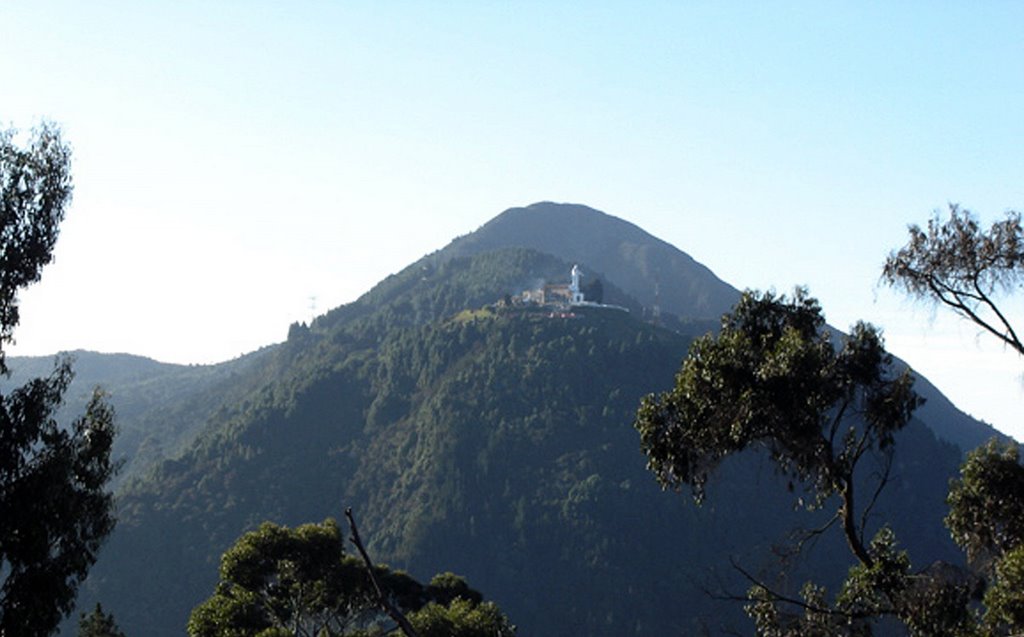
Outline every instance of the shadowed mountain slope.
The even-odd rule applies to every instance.
[[[707,268],[677,248],[647,233],[632,223],[582,205],[543,202],[505,211],[471,234],[458,238],[435,255],[441,258],[469,255],[504,247],[525,247],[553,255],[569,263],[585,263],[595,271],[588,274],[602,277],[627,292],[646,307],[660,304],[661,309],[685,319],[717,319],[736,302],[739,292],[719,279]]]
[[[187,452],[131,485],[121,499],[122,522],[90,578],[90,592],[112,609],[124,627],[151,635],[179,634],[190,609],[213,590],[218,555],[242,532],[267,519],[292,525],[339,514],[345,506],[355,507],[376,557],[419,576],[447,569],[459,572],[507,611],[528,635],[639,635],[745,628],[740,606],[708,599],[704,587],[743,590],[745,582],[727,567],[730,556],[773,571],[772,548],[796,526],[822,523],[820,516],[792,513],[789,495],[764,460],[754,455],[726,467],[707,508],[696,509],[683,496],[661,492],[647,472],[630,422],[641,395],[667,386],[692,336],[649,326],[622,312],[597,310],[566,319],[543,311],[493,308],[463,311],[433,324],[390,329],[377,337],[372,320],[319,338],[314,332],[284,344],[276,355],[291,359],[291,371],[215,417]],[[956,556],[941,522],[946,481],[956,468],[960,452],[937,441],[924,426],[917,424],[900,437],[899,478],[877,511],[925,561]],[[849,561],[838,536],[821,540],[818,549],[794,563],[795,573],[842,573]]]
[[[710,598],[705,591],[741,593],[748,583],[728,566],[731,558],[766,574],[778,570],[776,549],[794,528],[821,525],[822,516],[792,511],[792,498],[766,461],[754,453],[727,463],[704,509],[690,506],[684,495],[663,493],[646,470],[631,420],[642,395],[667,388],[692,339],[713,327],[714,305],[739,294],[680,252],[620,220],[585,207],[539,204],[506,212],[476,232],[388,277],[358,300],[289,330],[287,342],[263,351],[235,375],[168,406],[169,413],[190,414],[192,435],[177,454],[133,475],[120,496],[120,523],[82,591],[81,608],[102,601],[129,634],[180,635],[190,609],[213,591],[219,555],[241,534],[267,519],[292,526],[356,509],[374,555],[421,578],[446,569],[460,573],[508,612],[525,636],[749,633],[740,605]],[[958,556],[942,523],[947,482],[959,465],[961,450],[936,438],[932,431],[958,426],[964,416],[939,404],[900,434],[893,480],[875,511],[871,526],[890,523],[918,565]],[[600,274],[608,301],[634,311],[576,308],[568,312],[505,302],[533,281],[566,282],[572,262]],[[808,574],[833,585],[851,562],[839,536],[824,537],[806,555],[786,558],[793,591]],[[666,304],[667,281],[661,280],[663,310],[691,312],[669,329],[644,322],[641,309],[653,296],[651,271],[690,273],[678,289],[705,288],[699,300]],[[501,241],[559,236],[571,226],[594,234],[580,243],[502,247]],[[157,426],[149,409],[132,428]]]
[[[118,433],[113,445],[113,457],[124,464],[120,473],[115,479],[117,483],[145,469],[152,463],[179,454],[198,431],[200,425],[213,409],[231,396],[249,391],[244,381],[271,347],[217,365],[182,365],[163,363],[144,357],[127,354],[106,354],[81,350],[60,354],[72,358],[74,378],[56,415],[59,422],[68,423],[83,413],[95,388],[101,388],[115,408]],[[0,386],[5,390],[22,385],[30,379],[50,375],[53,371],[57,356],[10,357],[11,378],[0,380]]]

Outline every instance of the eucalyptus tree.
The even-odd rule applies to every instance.
[[[0,397],[0,635],[46,635],[52,633],[63,616],[71,612],[78,586],[96,559],[100,545],[114,527],[113,498],[106,486],[117,468],[109,456],[114,434],[113,411],[100,392],[95,392],[84,414],[68,426],[59,426],[54,415],[73,376],[69,359],[59,360],[50,376],[33,380]],[[0,130],[0,373],[8,375],[5,346],[10,343],[19,320],[18,291],[40,279],[43,267],[49,263],[71,194],[70,149],[55,126],[44,124],[33,131],[22,148],[17,130]]]
[[[463,578],[449,573],[437,574],[426,587],[404,572],[370,564],[345,552],[342,531],[333,519],[291,528],[268,522],[240,537],[222,556],[219,581],[212,596],[194,608],[186,629],[191,637],[225,637],[237,635],[287,635],[301,637],[369,637],[398,636],[406,632],[382,606],[382,601],[406,617],[419,637],[513,637],[515,629],[494,603],[483,601],[482,595],[468,586]]]
[[[994,223],[986,230],[982,228],[975,214],[952,203],[949,208],[949,218],[944,222],[937,212],[929,221],[926,230],[914,224],[909,227],[909,241],[905,246],[890,253],[883,268],[883,281],[917,299],[943,305],[958,315],[969,320],[1019,354],[1024,356],[1024,346],[1006,308],[1000,306],[1001,299],[1020,293],[1024,284],[1024,233],[1019,212],[1007,212],[1004,219]]]
[[[748,574],[753,584],[745,601],[760,634],[778,637],[792,635],[870,635],[879,617],[891,617],[903,622],[914,635],[932,635],[970,626],[968,586],[956,578],[911,572],[909,556],[898,548],[894,532],[884,525],[870,538],[865,524],[889,478],[896,433],[906,426],[921,400],[913,390],[914,376],[894,365],[877,328],[860,322],[835,343],[817,301],[800,288],[791,296],[746,291],[731,313],[724,315],[719,333],[695,340],[669,391],[644,398],[635,420],[649,468],[663,487],[678,490],[688,487],[698,504],[705,498],[707,481],[725,458],[749,450],[762,450],[795,488],[798,505],[832,510],[830,521],[820,532],[838,526],[854,558],[848,577],[833,599],[821,587],[809,582],[799,596],[786,595]],[[858,469],[870,455],[884,467],[864,494]]]
[[[908,243],[888,256],[883,271],[883,281],[915,298],[943,306],[973,323],[1024,357],[1024,343],[1006,301],[1019,300],[1024,287],[1024,233],[1020,213],[1011,210],[985,230],[972,212],[951,203],[948,220],[935,213],[925,229],[911,224]],[[999,635],[1024,632],[1024,471],[1016,442],[994,440],[968,454],[959,478],[953,482],[947,502],[951,508],[946,521],[954,540],[966,553],[968,560],[987,584],[977,623],[982,634]]]

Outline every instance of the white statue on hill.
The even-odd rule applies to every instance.
[[[571,272],[571,282],[570,286],[571,300],[571,304],[580,304],[584,302],[584,296],[580,288],[580,280],[582,273],[578,265],[574,265]]]

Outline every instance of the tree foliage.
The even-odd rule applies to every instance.
[[[946,521],[954,539],[965,551],[970,561],[989,583],[984,595],[983,634],[996,635],[1012,634],[1024,630],[1024,468],[1021,464],[1017,443],[993,441],[971,452],[962,467],[960,477],[952,483],[948,500],[950,511]]]
[[[1024,280],[1024,233],[1019,212],[1008,212],[1004,220],[996,222],[986,231],[981,228],[975,214],[951,204],[949,220],[942,221],[936,212],[925,230],[914,224],[909,227],[910,240],[904,247],[889,254],[883,269],[883,280],[892,286],[903,290],[912,297],[943,304],[996,337],[1019,354],[1024,355],[1024,344],[1006,315],[997,302],[999,295],[1019,292]]]
[[[995,564],[992,581],[984,596],[985,611],[983,625],[986,633],[992,635],[1019,635],[1024,627],[1024,546],[1019,546],[1000,558]]]
[[[987,231],[982,229],[973,213],[951,204],[949,220],[941,221],[937,213],[929,222],[927,231],[911,225],[909,244],[890,254],[883,271],[883,280],[915,297],[945,305],[999,339],[1019,354],[1024,355],[1024,344],[998,300],[1000,295],[1011,296],[1020,292],[1024,279],[1024,233],[1019,212],[1007,212],[1005,219],[994,223]],[[1016,443],[993,441],[969,453],[961,468],[960,477],[952,482],[947,501],[951,510],[945,520],[955,542],[965,551],[969,562],[977,571],[973,589],[984,588],[983,611],[978,610],[970,629],[980,635],[1006,635],[1024,632],[1024,471]]]
[[[358,560],[344,555],[342,533],[332,519],[320,524],[307,524],[293,530],[267,522],[257,530],[246,534],[222,556],[219,583],[213,596],[194,610],[188,626],[189,635],[231,635],[241,631],[253,634],[275,627],[288,629],[292,634],[317,636],[323,629],[338,635],[374,607],[372,593],[364,580]]]
[[[50,377],[37,379],[0,399],[0,565],[4,580],[0,591],[0,629],[29,626],[38,627],[39,634],[48,634],[72,608],[77,586],[97,557],[98,548],[114,526],[112,494],[104,489],[116,469],[109,456],[114,434],[112,409],[99,391],[95,393],[84,414],[68,428],[61,428],[52,417],[71,378],[70,362],[64,360]]]
[[[13,129],[0,130],[0,372],[7,371],[2,345],[10,342],[19,318],[17,299],[18,290],[40,279],[42,268],[52,260],[52,253],[72,190],[70,167],[70,147],[62,141],[59,129],[49,124],[44,124],[35,130],[26,148],[17,145],[17,131]]]
[[[946,521],[954,540],[966,551],[978,574],[941,561],[917,572],[889,526],[880,527],[870,542],[864,542],[867,515],[888,479],[894,433],[906,425],[918,403],[909,372],[897,374],[875,328],[858,323],[839,347],[833,346],[816,301],[799,290],[792,298],[746,292],[733,312],[723,317],[721,333],[695,340],[670,392],[645,397],[635,419],[649,466],[663,487],[678,489],[688,484],[699,503],[710,475],[725,458],[749,448],[765,448],[780,472],[803,485],[813,507],[837,500],[835,517],[856,560],[833,600],[822,587],[808,582],[797,598],[779,591],[743,571],[752,584],[746,606],[761,636],[786,637],[809,635],[870,636],[880,621],[898,621],[913,636],[952,635],[991,637],[1018,634],[1024,627],[1024,473],[1016,445],[993,442],[969,454],[948,496],[950,511]],[[867,505],[856,506],[857,464],[869,453],[882,456],[884,469]]]
[[[463,313],[423,327],[382,329],[381,338],[366,337],[373,324],[349,325],[332,341],[314,329],[311,340],[320,343],[296,355],[288,369],[274,377],[275,387],[229,407],[226,413],[242,424],[200,441],[205,446],[191,457],[187,482],[169,471],[153,476],[150,485],[169,492],[179,483],[185,491],[156,507],[189,520],[174,537],[175,555],[168,555],[165,521],[146,531],[162,547],[161,562],[174,565],[176,582],[202,567],[198,547],[229,546],[251,519],[323,519],[325,501],[357,503],[373,536],[373,552],[381,559],[424,574],[450,569],[485,583],[505,610],[539,627],[530,633],[564,634],[575,629],[591,635],[619,634],[643,612],[645,626],[661,620],[667,629],[676,618],[660,620],[658,603],[646,596],[642,610],[610,584],[610,573],[629,572],[636,532],[621,528],[621,508],[642,502],[663,506],[656,489],[646,489],[642,465],[633,454],[631,429],[624,429],[642,392],[665,382],[689,341],[684,336],[650,327],[626,313],[594,311],[583,319],[550,319],[546,311],[490,309]],[[118,607],[118,619],[127,630],[137,630],[164,607],[156,596],[139,619]],[[648,541],[642,559],[681,580],[685,577],[658,557],[660,541]],[[142,508],[140,497],[130,491],[121,502],[126,519]],[[632,585],[660,589],[645,573],[635,572]],[[192,599],[205,599],[213,590],[203,581]],[[596,589],[573,586],[583,580],[607,582]],[[131,560],[119,551],[113,558],[125,560],[121,572],[131,572]],[[141,573],[139,583],[118,598],[149,585]],[[523,589],[520,583],[540,580],[545,585]],[[163,626],[175,626],[174,617],[161,618]],[[176,625],[184,625],[189,609],[183,610]],[[676,617],[691,617],[690,609],[677,611]],[[505,263],[491,257],[496,271]]]
[[[372,533],[373,556],[422,575],[452,569],[484,589],[531,635],[685,634],[724,631],[747,625],[741,606],[707,598],[701,589],[712,576],[731,588],[744,585],[720,556],[745,553],[783,536],[800,522],[784,489],[769,494],[748,485],[764,471],[758,461],[733,462],[718,478],[730,497],[698,510],[663,498],[636,452],[636,432],[629,426],[641,396],[668,387],[693,336],[707,331],[709,323],[687,325],[678,333],[641,322],[639,314],[583,308],[570,319],[527,307],[480,307],[532,280],[536,271],[565,276],[570,266],[539,254],[514,249],[449,261],[433,270],[417,267],[381,283],[381,303],[357,302],[336,311],[348,316],[336,323],[316,320],[306,335],[268,351],[258,373],[246,374],[247,392],[224,393],[223,408],[202,422],[204,431],[194,446],[127,490],[119,502],[123,524],[97,568],[103,582],[98,600],[129,600],[114,608],[120,624],[129,632],[146,633],[149,626],[181,631],[194,604],[214,592],[209,565],[256,520],[323,520],[332,502],[352,503]],[[952,558],[956,548],[940,532],[944,486],[959,464],[960,451],[936,441],[924,426],[911,426],[899,434],[919,447],[919,454],[898,468],[903,484],[913,485],[915,497],[896,508],[890,499],[876,509],[904,539],[927,544],[928,559]],[[830,574],[849,566],[840,534],[824,537],[802,568]],[[617,303],[613,284],[605,283],[607,300]],[[177,584],[175,595],[166,595],[166,580]]]
[[[113,500],[106,487],[116,468],[109,456],[114,435],[113,412],[100,391],[94,393],[84,415],[65,428],[56,422],[55,413],[72,378],[70,360],[59,360],[50,377],[34,379],[0,398],[0,635],[46,635],[53,631],[62,617],[71,611],[78,585],[96,559],[100,545],[113,528]],[[3,346],[10,341],[18,321],[17,290],[39,279],[42,267],[48,263],[71,191],[68,150],[56,128],[46,124],[35,131],[26,149],[16,146],[16,130],[0,131],[0,373],[8,374]]]
[[[410,621],[421,637],[512,637],[515,633],[515,628],[493,602],[476,602],[460,597],[452,599],[446,606],[433,601],[410,615]]]
[[[817,301],[798,289],[792,297],[746,292],[731,314],[724,315],[718,336],[706,335],[693,343],[671,391],[644,398],[635,421],[650,468],[664,487],[690,486],[697,501],[702,501],[708,476],[728,456],[750,447],[766,449],[780,471],[807,486],[812,507],[838,493],[843,499],[839,511],[856,552],[867,562],[854,515],[854,471],[861,458],[868,452],[889,453],[894,433],[905,426],[920,400],[912,389],[913,378],[908,373],[896,374],[876,328],[858,323],[839,348],[833,346]]]
[[[965,550],[969,559],[982,568],[987,568],[993,560],[1024,544],[1024,468],[1020,463],[1018,446],[1013,443],[1001,443],[993,439],[987,444],[969,453],[957,480],[952,483],[948,499],[950,510],[946,522],[956,543]]]
[[[112,614],[104,612],[101,605],[97,603],[93,611],[88,614],[83,613],[80,618],[79,622],[78,637],[126,637],[117,625]]]
[[[969,587],[964,580],[941,573],[912,573],[909,556],[898,548],[891,528],[881,527],[870,542],[865,540],[867,516],[888,479],[894,434],[905,426],[919,403],[910,373],[896,371],[876,329],[859,322],[839,346],[833,345],[817,302],[800,289],[791,297],[746,292],[733,312],[723,317],[721,332],[695,340],[670,392],[644,398],[635,421],[650,468],[663,486],[678,489],[687,484],[700,502],[710,474],[727,457],[750,448],[765,449],[781,473],[803,486],[809,507],[819,507],[835,501],[835,514],[828,526],[838,522],[856,561],[835,600],[829,600],[824,588],[809,583],[798,597],[788,596],[753,578],[748,608],[760,634],[780,637],[792,635],[870,635],[877,617],[896,617],[915,635],[947,634],[969,625],[967,606]],[[858,504],[854,494],[859,484],[857,466],[869,453],[879,458],[884,468],[865,502]]]
[[[321,637],[348,635],[354,637],[390,634],[387,617],[379,606],[375,592],[362,561],[345,553],[342,533],[333,519],[319,524],[307,524],[291,529],[265,521],[257,530],[245,534],[222,556],[219,582],[213,595],[194,609],[188,624],[188,634],[197,637],[225,637],[239,635],[287,635]],[[495,605],[482,602],[482,596],[468,586],[462,578],[449,573],[437,576],[426,587],[405,573],[375,566],[375,575],[392,603],[410,615],[412,623],[426,627],[424,635],[440,634],[432,626],[445,625],[455,632],[449,633],[468,637],[514,634],[500,630],[511,625]]]

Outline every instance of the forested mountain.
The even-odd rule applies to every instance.
[[[647,471],[631,421],[642,395],[668,388],[692,338],[710,329],[736,292],[690,258],[623,221],[581,206],[538,205],[508,211],[478,230],[386,279],[358,300],[289,330],[288,341],[225,367],[168,369],[141,363],[140,387],[159,386],[162,373],[188,387],[163,404],[155,392],[142,410],[121,410],[126,430],[191,432],[173,438],[181,451],[132,474],[120,495],[120,522],[81,594],[80,607],[90,608],[98,598],[132,635],[180,635],[190,609],[213,591],[219,556],[240,534],[266,520],[291,525],[339,516],[347,505],[355,509],[375,557],[420,577],[448,569],[462,574],[507,612],[525,635],[649,635],[750,630],[738,603],[715,600],[707,591],[742,593],[748,584],[729,565],[733,557],[753,571],[775,572],[784,558],[792,579],[779,585],[794,590],[812,570],[819,580],[841,580],[850,561],[838,537],[826,538],[798,557],[780,550],[793,528],[815,526],[816,516],[792,511],[790,497],[765,460],[753,455],[728,464],[705,508],[696,508],[680,495],[662,492]],[[932,433],[966,416],[940,405],[900,434],[894,478],[875,513],[876,526],[889,521],[919,566],[959,556],[942,524],[947,481],[956,471],[963,451]],[[509,302],[515,294],[540,282],[566,282],[573,262],[603,279],[605,301],[631,309],[576,308],[569,312]],[[657,282],[663,314],[658,326],[646,321]],[[971,420],[978,437],[985,427]]]
[[[116,407],[119,431],[113,446],[113,456],[125,464],[115,483],[159,460],[179,454],[196,433],[205,416],[230,395],[239,395],[247,390],[249,382],[241,382],[243,377],[249,377],[254,366],[272,347],[217,365],[193,366],[162,363],[147,358],[125,354],[103,354],[85,351],[66,352],[58,356],[30,357],[14,357],[10,359],[11,377],[2,381],[0,385],[11,388],[23,385],[28,379],[47,376],[53,371],[56,358],[71,357],[75,376],[57,416],[60,421],[67,422],[83,411],[94,389],[100,386]]]
[[[605,278],[630,294],[646,307],[660,306],[663,310],[686,319],[717,319],[735,303],[739,293],[736,289],[720,280],[707,268],[673,246],[651,235],[629,222],[582,205],[542,202],[525,207],[506,210],[471,234],[458,238],[433,256],[440,259],[476,254],[503,247],[525,247],[556,256],[569,263],[586,263],[593,276]]]

